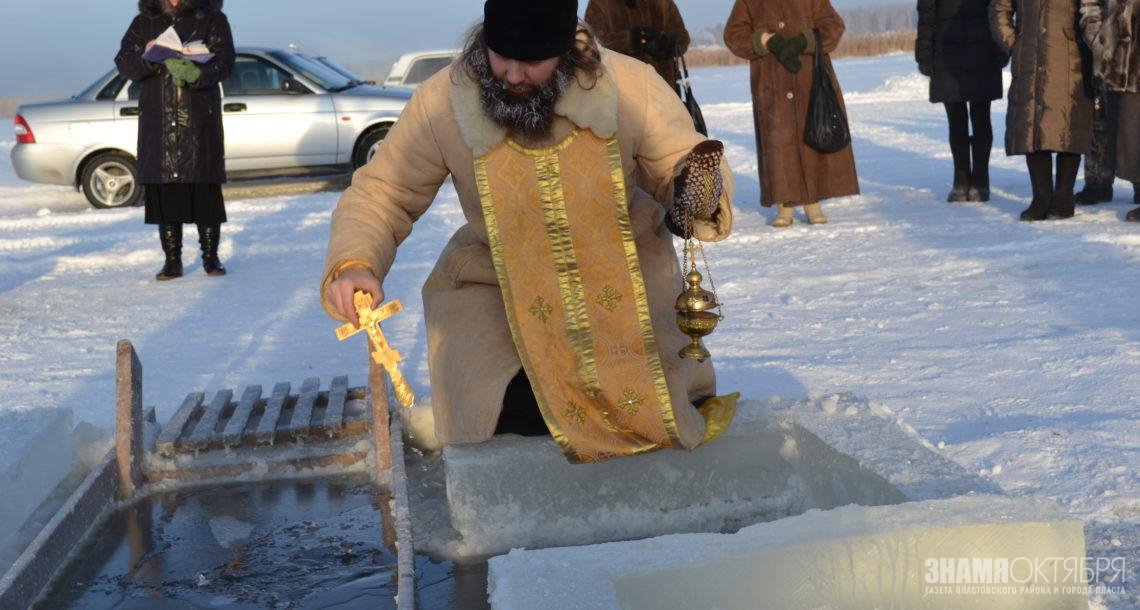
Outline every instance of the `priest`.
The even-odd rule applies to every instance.
[[[435,433],[441,443],[478,443],[498,433],[549,434],[572,463],[593,462],[668,448],[690,450],[720,434],[730,423],[737,395],[717,396],[712,363],[680,358],[678,351],[690,341],[675,325],[674,303],[682,287],[673,234],[692,235],[707,242],[726,239],[732,227],[732,178],[719,144],[696,133],[682,102],[650,66],[602,48],[588,27],[577,19],[577,0],[487,0],[483,21],[472,29],[462,54],[451,67],[421,84],[370,163],[358,170],[333,215],[321,293],[325,311],[338,320],[356,321],[352,295],[360,289],[372,295],[374,308],[384,299],[382,285],[402,244],[450,175],[467,223],[452,236],[423,287]]]

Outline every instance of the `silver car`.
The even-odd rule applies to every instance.
[[[409,90],[375,87],[316,57],[292,51],[263,48],[238,48],[233,74],[221,84],[227,173],[235,179],[357,168],[369,161],[412,94]],[[143,191],[137,183],[136,156],[138,121],[138,83],[130,83],[113,69],[83,92],[67,100],[21,105],[15,120],[17,143],[10,156],[18,176],[26,181],[77,186],[97,209],[135,205]]]

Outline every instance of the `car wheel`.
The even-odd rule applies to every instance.
[[[359,169],[370,161],[379,149],[381,143],[387,135],[389,131],[389,126],[384,126],[373,129],[366,134],[359,142],[353,157],[353,170]]]
[[[134,160],[125,155],[114,153],[99,154],[89,161],[84,168],[81,178],[82,189],[90,204],[96,208],[104,209],[133,206],[139,201],[143,188],[138,182],[137,166]]]

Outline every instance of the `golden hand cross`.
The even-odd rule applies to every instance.
[[[402,304],[397,300],[392,301],[378,309],[372,310],[372,296],[362,291],[357,291],[354,295],[354,305],[360,321],[359,329],[350,322],[336,329],[337,339],[342,341],[361,332],[366,332],[373,346],[372,357],[377,364],[383,366],[391,379],[395,396],[402,406],[409,408],[414,404],[414,394],[398,368],[398,363],[403,360],[398,351],[390,346],[383,333],[379,323],[403,311]]]

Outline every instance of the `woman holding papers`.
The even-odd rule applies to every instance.
[[[220,185],[225,182],[224,143],[219,83],[228,77],[235,62],[231,31],[226,17],[221,11],[222,0],[139,0],[139,12],[124,36],[115,62],[121,75],[140,84],[138,146],[139,182],[145,186],[146,224],[157,224],[166,261],[156,279],[162,281],[181,277],[182,224],[197,224],[204,269],[209,275],[225,275],[225,269],[218,257],[221,224],[227,220]]]

